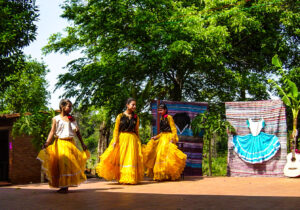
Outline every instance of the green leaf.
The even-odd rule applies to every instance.
[[[287,82],[289,87],[289,91],[295,100],[297,100],[299,93],[298,94],[298,89],[295,83],[288,79]]]
[[[282,66],[282,63],[278,57],[277,53],[272,59],[272,64],[279,68],[283,67]]]
[[[290,100],[288,96],[286,95],[285,95],[281,98],[282,100],[287,106],[291,107],[291,105],[292,105]]]
[[[292,104],[290,99],[285,91],[274,81],[270,79],[267,81],[274,86],[277,90],[278,90],[279,94],[283,97],[281,98],[284,103],[288,106],[291,107]]]

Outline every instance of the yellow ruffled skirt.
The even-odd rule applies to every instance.
[[[137,184],[138,182],[143,180],[144,174],[143,158],[140,141],[138,137],[135,133],[121,132],[119,136],[119,143],[114,145],[114,143],[112,140],[109,146],[106,150],[100,157],[100,161],[96,168],[97,174],[107,180],[116,180],[120,183],[127,184]]]
[[[53,144],[44,149],[40,151],[37,158],[41,161],[42,165],[42,169],[46,175],[50,186],[55,188],[70,187],[76,186],[86,180],[85,169],[87,159],[90,157],[90,153],[87,151],[81,151],[76,147],[74,139],[66,140],[56,139]]]
[[[170,132],[165,132],[167,133],[162,133],[161,137],[157,140],[151,139],[146,146],[143,147],[143,151],[144,163],[146,169],[146,173],[148,177],[153,177],[153,180],[178,180],[185,167],[187,156],[181,151],[180,151],[176,145],[170,142],[173,137]]]

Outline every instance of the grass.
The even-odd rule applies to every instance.
[[[226,176],[227,174],[227,153],[225,154],[219,154],[218,157],[212,158],[212,176]],[[208,165],[208,158],[204,158],[203,161],[202,168],[204,176],[209,174]]]

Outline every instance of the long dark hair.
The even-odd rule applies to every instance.
[[[64,107],[67,106],[68,103],[72,105],[72,102],[68,99],[62,99],[59,104],[59,108],[62,113]]]
[[[162,109],[166,110],[166,114],[168,114],[168,109],[165,103],[164,104],[163,102],[159,104],[158,109]]]
[[[126,104],[127,105],[129,105],[132,101],[136,101],[136,99],[131,97],[127,99]],[[131,116],[132,114],[132,120],[134,118],[135,114],[132,110]]]

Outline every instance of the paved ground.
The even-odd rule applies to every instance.
[[[87,209],[173,209],[177,210],[182,209],[283,209],[300,209],[300,179],[278,178],[244,178],[222,177],[205,178],[197,177],[185,177],[185,180],[174,182],[161,182],[145,181],[138,185],[120,185],[116,183],[103,181],[96,179],[89,179],[87,183],[83,184],[77,188],[72,188],[69,194],[58,194],[46,184],[36,184],[0,187],[0,209]]]

